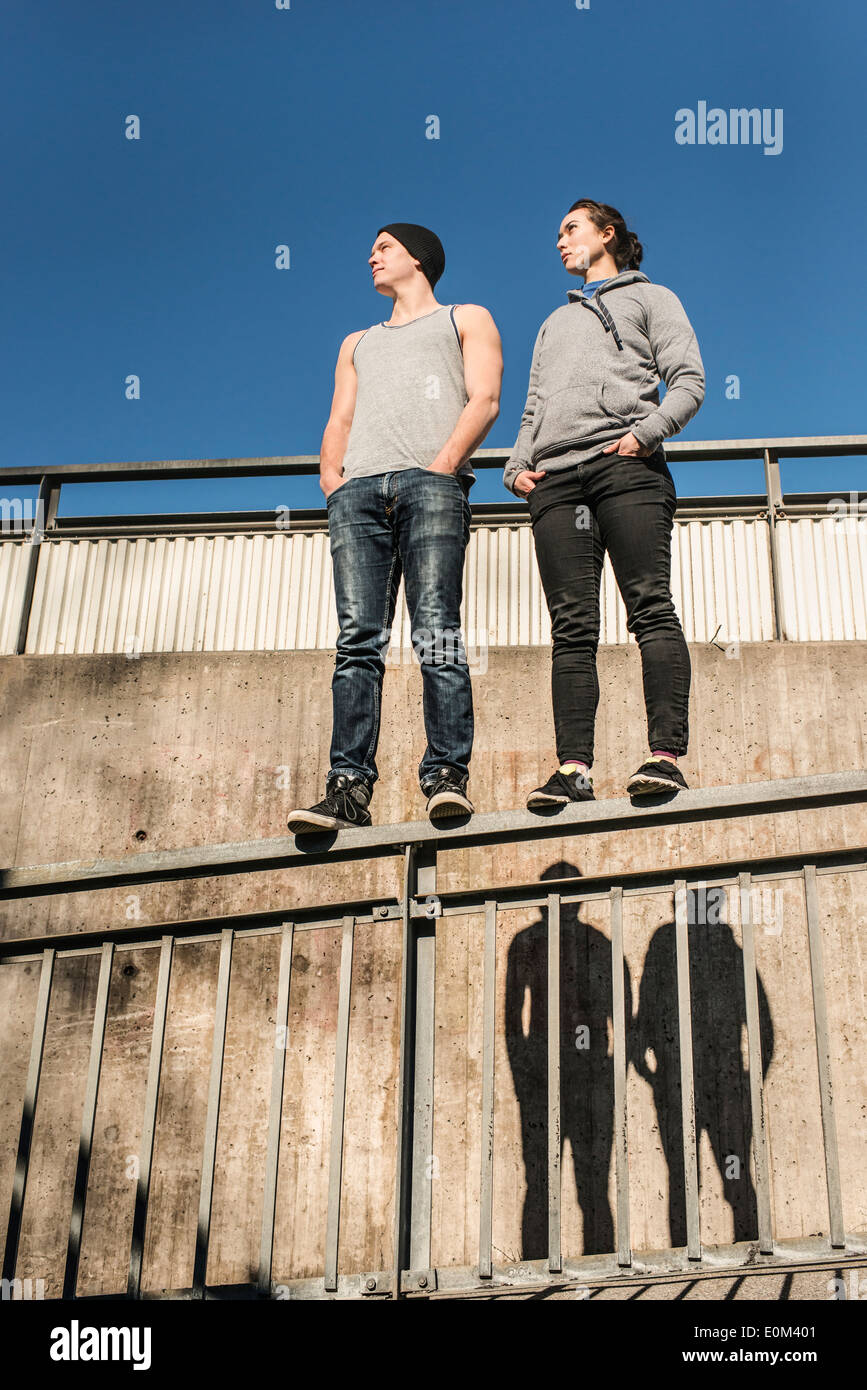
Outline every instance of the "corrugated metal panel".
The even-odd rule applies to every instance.
[[[276,535],[75,540],[47,540],[42,542],[27,647],[28,653],[333,649],[338,635],[327,532]],[[774,632],[768,523],[760,518],[676,522],[672,542],[672,595],[689,642],[773,640]],[[831,518],[778,521],[785,631],[790,640],[867,639],[867,518],[842,521]],[[466,561],[463,625],[468,652],[504,645],[548,645],[550,621],[539,578],[530,526],[503,525],[472,530]],[[13,650],[23,583],[24,545],[7,541],[0,546],[0,612],[4,652]],[[610,561],[606,555],[600,597],[601,643],[632,642]],[[392,648],[411,649],[410,625],[401,590]]]
[[[8,540],[0,544],[0,653],[6,654],[14,652],[20,623],[27,559],[29,546],[26,542]]]
[[[784,634],[790,641],[867,640],[867,516],[852,516],[787,519],[777,524],[780,560],[781,604]]]

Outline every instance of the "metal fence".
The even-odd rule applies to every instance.
[[[242,476],[307,476],[318,473],[317,456],[296,458],[197,460],[0,470],[0,489],[39,484],[39,495],[29,525],[21,498],[1,498],[5,544],[0,546],[0,649],[12,654],[332,648],[337,637],[325,509],[145,516],[58,518],[59,494],[64,483]],[[672,591],[688,641],[838,640],[867,638],[867,508],[857,498],[820,493],[783,495],[779,460],[840,457],[867,453],[867,436],[667,443],[665,451],[673,463],[761,459],[765,476],[764,495],[679,498],[672,554]],[[550,641],[550,625],[532,550],[524,503],[475,504],[466,568],[463,625],[469,645],[531,645]],[[626,629],[625,611],[607,558],[603,573],[602,642],[635,641]],[[507,454],[487,448],[472,457],[476,469],[502,469]],[[409,620],[404,612],[400,642],[411,647]]]
[[[54,968],[62,956],[90,954],[100,961],[61,1296],[76,1298],[114,953],[147,947],[160,952],[126,1293],[112,1296],[349,1298],[427,1296],[439,1292],[547,1288],[583,1280],[612,1283],[726,1271],[839,1266],[867,1252],[867,1236],[845,1230],[819,907],[823,875],[865,871],[867,846],[611,876],[438,891],[437,856],[447,849],[599,834],[631,829],[844,805],[867,801],[867,774],[852,772],[695,791],[637,806],[624,799],[574,805],[549,818],[518,811],[478,815],[449,829],[416,822],[299,840],[283,839],[141,854],[121,860],[7,869],[0,880],[0,900],[399,855],[403,863],[402,893],[395,901],[322,902],[297,912],[155,924],[0,942],[0,966],[27,961],[40,965],[40,974],[3,1265],[3,1279],[15,1281]],[[695,1121],[688,895],[699,884],[734,889],[740,897],[757,1227],[754,1240],[709,1253],[702,1247]],[[804,887],[828,1211],[825,1233],[811,1241],[776,1241],[750,884],[797,877]],[[627,1126],[626,1087],[629,1047],[624,991],[623,901],[648,892],[673,898],[687,1246],[651,1256],[633,1252],[629,1221],[630,1143]],[[590,1258],[561,1248],[560,922],[562,906],[606,900],[610,908],[617,1242],[611,1252]],[[547,1258],[504,1267],[493,1261],[493,1177],[497,1154],[494,1105],[496,940],[502,914],[537,907],[547,913]],[[340,1204],[347,1181],[343,1160],[353,953],[357,925],[401,921],[400,1045],[396,1103],[395,1163],[393,1257],[390,1267],[358,1271],[341,1267]],[[242,935],[276,933],[280,949],[258,1276],[247,1285],[213,1287],[207,1275],[233,945]],[[339,932],[341,945],[325,1238],[318,1278],[281,1282],[273,1261],[276,1204],[293,947],[301,932],[323,927]],[[192,1286],[157,1293],[143,1289],[143,1261],[174,944],[194,939],[220,942]],[[484,913],[484,980],[478,1257],[474,1266],[432,1266],[430,1156],[432,1149],[437,929],[445,917],[470,913]],[[864,921],[850,923],[854,941]]]

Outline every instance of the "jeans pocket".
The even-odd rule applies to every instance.
[[[331,501],[349,485],[354,480],[350,478],[345,480],[340,486],[332,490],[325,499],[326,504],[326,508]]]

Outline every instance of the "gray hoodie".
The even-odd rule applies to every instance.
[[[640,443],[655,451],[664,439],[680,431],[698,410],[704,398],[705,376],[696,336],[678,297],[669,289],[652,283],[641,271],[625,270],[608,280],[587,300],[579,289],[567,291],[568,304],[555,310],[541,325],[534,348],[527,399],[516,444],[504,470],[504,484],[514,492],[514,477],[525,469],[553,472],[599,456],[604,446],[631,431]],[[546,467],[545,459],[568,448],[568,461],[553,457]],[[659,398],[660,378],[667,390],[661,405]]]

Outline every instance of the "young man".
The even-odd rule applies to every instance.
[[[390,319],[349,335],[339,349],[330,417],[320,447],[320,483],[326,498],[339,632],[333,683],[333,731],[324,799],[310,808],[291,811],[287,826],[296,833],[370,825],[368,806],[375,781],[383,675],[400,579],[403,574],[414,647],[421,663],[427,746],[417,772],[431,820],[474,810],[466,793],[474,727],[470,677],[460,627],[464,555],[469,536],[470,507],[467,496],[475,476],[469,461],[498,415],[502,357],[499,334],[490,313],[479,305],[441,306],[432,292],[446,265],[442,243],[434,233],[418,224],[394,223],[379,229],[369,259],[374,289],[394,302]]]

